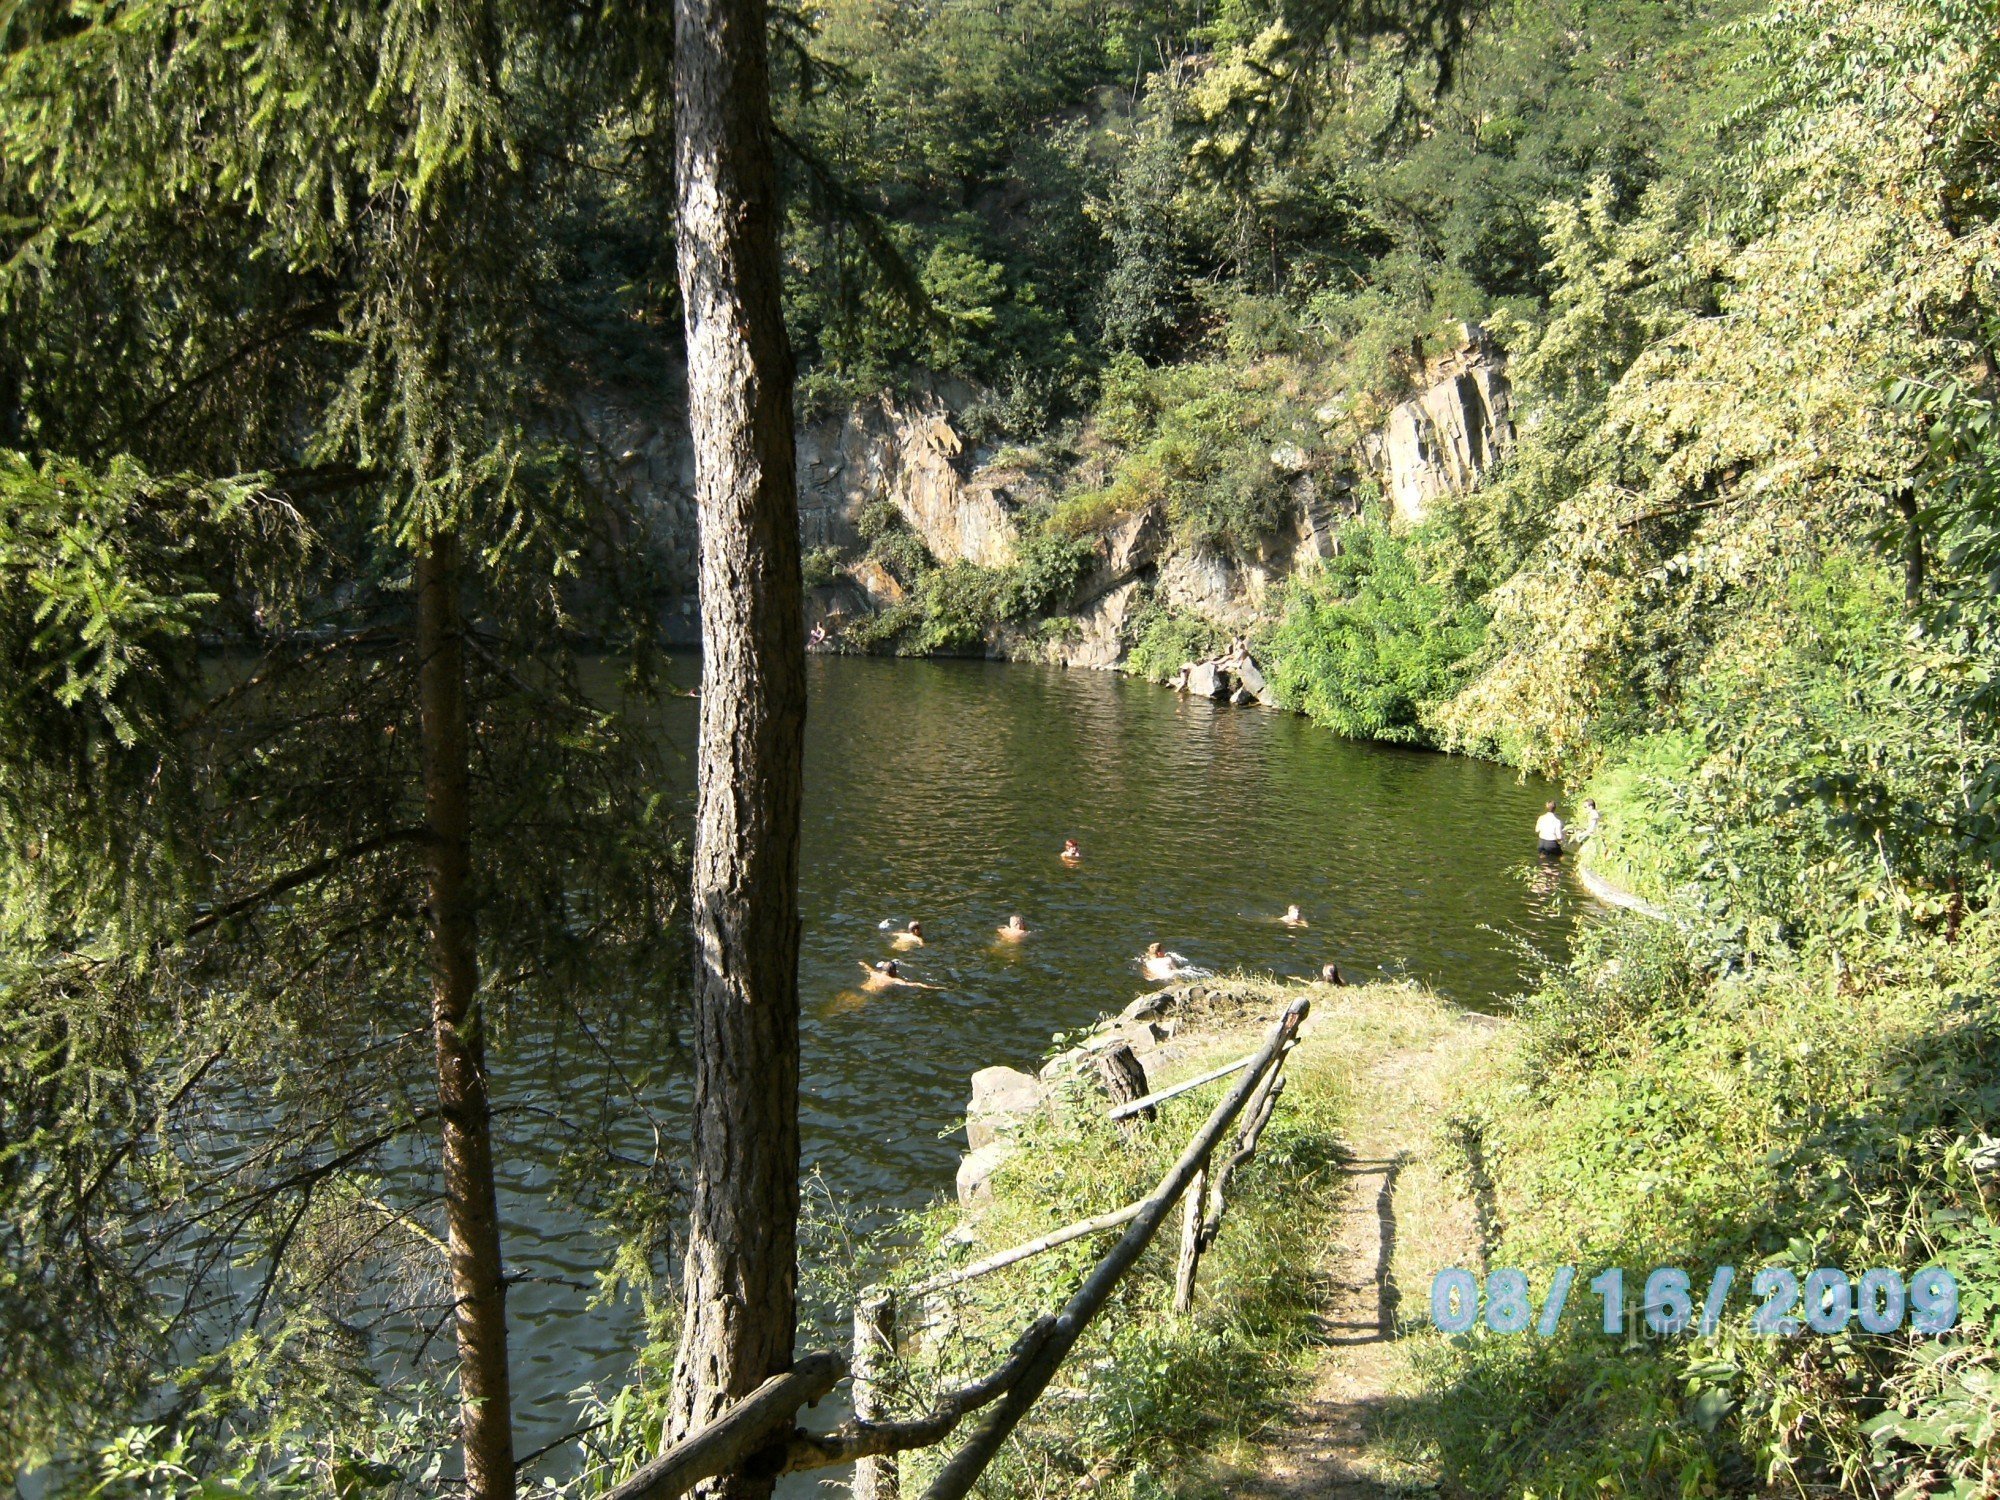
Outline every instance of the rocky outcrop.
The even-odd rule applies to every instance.
[[[1041,1108],[1046,1100],[1042,1083],[1035,1076],[1007,1067],[995,1066],[982,1069],[972,1075],[972,1095],[967,1108],[966,1119],[969,1145],[976,1150],[1012,1132],[1025,1119]]]
[[[974,470],[942,398],[931,394],[905,405],[886,397],[851,408],[842,418],[806,424],[799,433],[797,451],[802,536],[806,547],[852,547],[860,542],[856,524],[864,507],[879,500],[890,501],[939,562],[969,561],[987,567],[1005,567],[1014,560],[1017,534],[1011,488],[1026,477],[1010,470]]]
[[[1126,653],[1125,627],[1141,601],[1144,583],[1133,577],[1072,614],[1074,633],[1055,648],[1054,655],[1061,665],[1099,669],[1112,669],[1120,665]]]
[[[1158,506],[1148,506],[1114,524],[1096,539],[1097,559],[1076,589],[1067,610],[1074,629],[1069,637],[1053,648],[1053,655],[1062,665],[1102,669],[1115,668],[1122,660],[1126,649],[1125,626],[1141,600],[1143,588],[1156,576],[1160,559],[1171,541],[1168,525]]]
[[[956,1195],[962,1206],[973,1207],[990,1197],[990,1179],[1013,1154],[1014,1148],[1010,1141],[992,1141],[967,1153],[962,1159],[955,1178]]]
[[[1477,324],[1462,325],[1462,346],[1426,371],[1427,384],[1420,394],[1394,407],[1382,431],[1363,442],[1363,456],[1376,471],[1398,517],[1413,523],[1422,521],[1432,505],[1445,496],[1470,491],[1512,446],[1511,390],[1505,372],[1505,357]]]
[[[1191,697],[1228,702],[1237,706],[1258,705],[1277,707],[1276,695],[1264,674],[1244,646],[1240,642],[1222,655],[1205,661],[1186,663],[1168,685]]]
[[[1276,592],[1301,566],[1339,551],[1339,530],[1355,512],[1360,467],[1375,470],[1400,519],[1420,521],[1441,496],[1472,488],[1512,446],[1513,430],[1504,356],[1477,326],[1466,325],[1462,347],[1429,368],[1423,391],[1392,409],[1386,425],[1346,458],[1290,440],[1272,445],[1267,460],[1290,496],[1285,518],[1241,556],[1176,542],[1162,506],[1150,505],[1113,523],[1097,539],[1097,559],[1068,602],[1063,632],[1002,626],[988,652],[1093,668],[1114,668],[1124,660],[1133,615],[1148,598],[1244,634],[1276,608]],[[887,570],[867,559],[859,525],[868,508],[888,502],[938,561],[1002,568],[1016,561],[1022,510],[1056,498],[1057,483],[1027,466],[973,452],[953,418],[975,394],[948,381],[934,381],[913,398],[880,397],[799,425],[797,455],[802,540],[808,548],[835,548],[846,561],[844,578],[811,591],[809,619],[837,638],[845,624],[900,602],[904,590]],[[582,453],[648,534],[629,539],[656,557],[669,639],[688,645],[696,638],[693,459],[680,403],[671,392],[596,397],[578,412]],[[1257,682],[1229,678],[1215,696],[1270,700]],[[1333,402],[1319,412],[1323,432],[1331,432],[1344,410]]]

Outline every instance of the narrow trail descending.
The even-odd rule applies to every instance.
[[[1447,1180],[1437,1158],[1447,1085],[1495,1034],[1491,1018],[1460,1013],[1445,1028],[1416,1045],[1387,1053],[1361,1069],[1353,1084],[1347,1160],[1348,1195],[1322,1267],[1326,1292],[1318,1327],[1323,1349],[1313,1381],[1283,1424],[1260,1439],[1257,1465],[1228,1482],[1228,1493],[1265,1500],[1373,1500],[1425,1487],[1422,1478],[1385,1455],[1378,1431],[1382,1415],[1414,1386],[1405,1347],[1396,1340],[1399,1315],[1420,1316],[1427,1291],[1415,1278],[1444,1263],[1477,1264],[1479,1233],[1475,1208],[1458,1182]]]

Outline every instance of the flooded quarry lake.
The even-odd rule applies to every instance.
[[[986,663],[813,658],[802,879],[803,1130],[805,1165],[866,1225],[952,1189],[970,1073],[995,1062],[1033,1070],[1057,1032],[1078,1028],[1148,988],[1134,960],[1154,940],[1203,969],[1313,974],[1329,962],[1356,979],[1408,975],[1471,1007],[1493,1008],[1521,987],[1536,950],[1560,955],[1579,897],[1535,866],[1532,825],[1550,788],[1489,763],[1342,741],[1292,715],[1197,701],[1111,674]],[[656,1126],[671,1142],[685,1138],[684,1062],[670,1018],[639,1016],[593,1038],[512,1035],[493,1055],[496,1110],[510,1143],[500,1154],[506,1260],[522,1280],[509,1295],[522,1452],[574,1426],[573,1392],[590,1381],[613,1386],[629,1376],[638,1318],[629,1307],[588,1305],[606,1250],[559,1190],[554,1137],[539,1139],[537,1120],[587,1106],[635,1158],[649,1155]],[[861,966],[893,955],[883,923],[922,922],[926,946],[894,954],[906,975],[939,988],[862,993]],[[662,709],[662,730],[691,770],[695,705],[676,699]],[[998,942],[994,929],[1018,912],[1032,933],[1025,942]],[[645,1107],[604,1085],[612,1058]],[[1310,926],[1294,930],[1275,919],[1295,902]],[[1070,866],[1058,854],[1072,836],[1084,855]]]

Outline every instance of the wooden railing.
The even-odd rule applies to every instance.
[[[1203,1084],[1241,1073],[1230,1093],[1218,1103],[1150,1194],[1120,1209],[1087,1219],[903,1289],[872,1288],[854,1308],[852,1361],[830,1352],[805,1356],[644,1467],[612,1491],[612,1500],[671,1500],[706,1478],[739,1470],[772,1474],[855,1463],[854,1500],[900,1500],[899,1453],[943,1443],[971,1414],[989,1408],[925,1493],[924,1500],[962,1500],[1051,1380],[1085,1330],[1155,1237],[1177,1202],[1183,1209],[1173,1308],[1188,1313],[1201,1258],[1220,1230],[1230,1178],[1254,1153],[1284,1087],[1284,1063],[1309,1008],[1301,997],[1279,1019],[1258,1051],[1234,1063],[1113,1108],[1109,1117],[1121,1120]],[[895,1356],[899,1299],[924,1299],[1088,1235],[1124,1226],[1124,1232],[1061,1310],[1030,1322],[997,1368],[979,1380],[935,1398],[928,1412],[896,1420],[886,1413],[885,1384]],[[851,1372],[853,1418],[824,1434],[796,1428],[797,1412],[822,1398]],[[1211,1170],[1216,1149],[1232,1125],[1238,1128],[1229,1154]]]

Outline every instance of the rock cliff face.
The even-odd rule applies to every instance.
[[[944,392],[901,405],[885,397],[833,417],[802,424],[797,435],[797,469],[802,541],[807,548],[834,547],[857,553],[863,545],[856,524],[869,504],[889,500],[937,558],[1002,568],[1013,562],[1019,533],[1013,515],[1033,479],[1016,470],[973,466],[950,415]],[[670,637],[690,642],[698,635],[695,604],[697,524],[693,501],[694,462],[686,425],[677,399],[656,406],[606,394],[577,411],[584,455],[600,482],[626,496],[633,513],[647,518],[663,591],[675,600],[668,623]],[[823,613],[838,615],[897,602],[903,590],[884,569],[863,563],[852,580],[829,591]]]
[[[1269,455],[1291,497],[1288,519],[1248,557],[1224,557],[1205,548],[1176,545],[1165,515],[1154,505],[1118,520],[1097,539],[1097,561],[1068,604],[1071,629],[1056,645],[1011,629],[990,644],[998,654],[1050,656],[1069,665],[1109,668],[1123,660],[1127,622],[1149,595],[1174,608],[1200,613],[1231,631],[1247,629],[1270,608],[1273,592],[1306,561],[1334,554],[1362,467],[1375,472],[1399,519],[1420,522],[1441,497],[1473,489],[1512,446],[1514,435],[1504,355],[1477,326],[1466,325],[1460,348],[1427,369],[1425,389],[1392,409],[1384,428],[1363,440],[1344,466],[1285,443]],[[859,524],[868,507],[888,501],[938,561],[1004,568],[1017,560],[1022,507],[1049,494],[1042,478],[1017,467],[977,462],[953,419],[974,394],[945,382],[909,401],[883,397],[801,426],[797,446],[802,539],[808,548],[836,548],[850,560],[838,582],[813,590],[812,615],[831,626],[900,601],[904,589],[881,564],[864,559]],[[668,622],[670,635],[689,642],[696,636],[693,460],[677,401],[667,413],[606,399],[580,414],[589,455],[605,481],[624,490],[651,524],[666,592],[677,601]]]
[[[851,545],[859,540],[854,526],[865,506],[881,499],[891,501],[940,562],[964,560],[988,567],[1005,567],[1014,561],[1017,532],[1011,487],[1021,481],[1015,473],[973,468],[944,401],[934,394],[907,406],[886,398],[850,409],[844,418],[805,424],[798,437],[798,471],[803,539],[808,547]]]
[[[1394,407],[1383,430],[1363,443],[1363,456],[1379,475],[1398,517],[1419,523],[1439,498],[1471,490],[1512,446],[1511,390],[1505,372],[1505,357],[1478,326],[1464,324],[1461,348],[1426,371],[1430,382],[1420,394]]]

